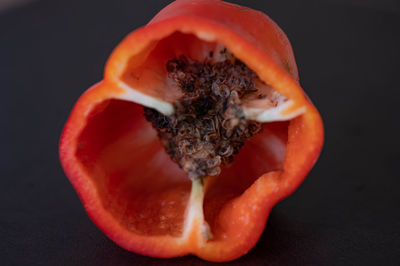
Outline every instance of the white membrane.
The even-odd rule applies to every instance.
[[[250,120],[254,120],[260,122],[286,121],[294,118],[304,113],[305,111],[305,107],[299,108],[292,112],[288,114],[281,114],[293,105],[293,101],[289,100],[279,103],[276,107],[272,107],[267,109],[259,108],[243,108],[246,118]]]
[[[172,104],[145,94],[134,89],[122,82],[117,83],[121,88],[125,89],[126,93],[124,94],[117,95],[116,98],[120,99],[134,102],[150,108],[152,108],[165,115],[170,115],[174,113],[174,109],[172,105]]]

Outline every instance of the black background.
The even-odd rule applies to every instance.
[[[278,204],[272,211],[264,233],[256,246],[245,256],[230,264],[239,265],[400,265],[400,163],[399,126],[400,86],[398,81],[400,66],[400,11],[397,1],[316,1],[304,0],[300,1],[232,1],[263,11],[271,16],[287,34],[293,46],[300,72],[301,84],[320,111],[325,123],[326,141],[320,159],[303,184],[292,196]],[[68,1],[39,0],[22,6],[4,11],[0,15],[0,265],[169,265],[198,265],[206,263],[193,256],[168,260],[149,258],[125,251],[106,237],[88,218],[75,192],[62,171],[58,157],[58,141],[63,126],[74,103],[84,90],[102,78],[103,67],[110,52],[127,33],[149,21],[168,1]]]

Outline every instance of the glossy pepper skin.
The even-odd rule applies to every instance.
[[[318,112],[299,85],[297,69],[290,44],[282,30],[263,13],[247,8],[215,0],[180,0],[168,5],[145,26],[131,33],[115,48],[106,65],[104,79],[85,92],[76,103],[62,133],[60,144],[60,158],[65,172],[78,194],[88,214],[97,226],[111,239],[123,248],[144,255],[167,258],[193,254],[206,260],[218,262],[233,260],[247,253],[256,243],[263,231],[271,209],[277,202],[291,194],[301,183],[318,158],[323,142],[323,130],[322,121]],[[221,43],[258,74],[260,78],[294,103],[285,113],[301,108],[304,112],[289,121],[269,123],[263,133],[254,137],[253,143],[283,143],[284,153],[280,162],[269,152],[268,148],[258,144],[246,144],[235,160],[235,164],[218,177],[208,179],[201,191],[193,192],[190,181],[180,169],[169,160],[148,123],[144,120],[142,107],[134,102],[140,102],[152,107],[158,106],[167,113],[172,94],[158,85],[157,76],[145,76],[145,69],[150,69],[168,52],[161,50],[160,54],[155,54],[148,67],[138,67],[158,45],[170,42],[189,53],[196,53],[196,45],[185,44],[197,38],[205,42]],[[206,234],[204,219],[209,226],[212,236]],[[134,92],[125,84],[136,86]],[[204,207],[204,215],[196,212]],[[167,38],[175,33],[174,38]]]

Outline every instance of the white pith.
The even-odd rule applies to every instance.
[[[305,112],[305,107],[302,107],[295,110],[288,114],[284,114],[286,110],[290,108],[294,103],[294,102],[290,100],[286,100],[281,102],[275,107],[267,109],[257,108],[243,108],[246,118],[250,120],[254,120],[260,122],[286,121],[294,118],[300,115]]]
[[[198,234],[196,237],[203,243],[208,240],[212,239],[212,234],[209,226],[207,222],[205,221],[203,208],[204,194],[203,179],[197,179],[192,181],[192,186],[188,206],[186,210],[185,219],[182,238],[184,240],[188,240],[190,236],[194,233]]]
[[[123,90],[124,88],[126,92],[117,96],[116,97],[123,100],[134,102],[147,107],[152,108],[165,115],[170,115],[174,113],[174,109],[172,105],[172,104],[145,94],[130,87],[125,83],[121,81],[120,80],[119,85]]]

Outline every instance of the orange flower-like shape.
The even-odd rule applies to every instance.
[[[297,69],[290,44],[282,30],[265,14],[251,9],[215,0],[178,0],[167,6],[145,26],[131,33],[115,48],[106,65],[104,79],[85,92],[77,102],[65,126],[60,143],[60,156],[65,172],[76,190],[89,216],[104,233],[123,248],[144,255],[167,258],[192,254],[209,261],[226,261],[235,259],[248,252],[256,243],[264,228],[271,209],[277,202],[292,193],[301,183],[316,161],[323,143],[323,128],[320,115],[299,85]],[[143,106],[150,107],[165,115],[174,114],[173,103],[179,99],[180,93],[169,81],[165,66],[168,60],[183,55],[194,60],[203,61],[212,50],[216,54],[221,47],[226,48],[258,75],[263,82],[256,88],[269,97],[244,101],[243,108],[246,118],[265,123],[264,130],[246,142],[230,167],[223,168],[219,176],[190,180],[185,172],[172,161],[160,143],[156,132],[143,116]]]

